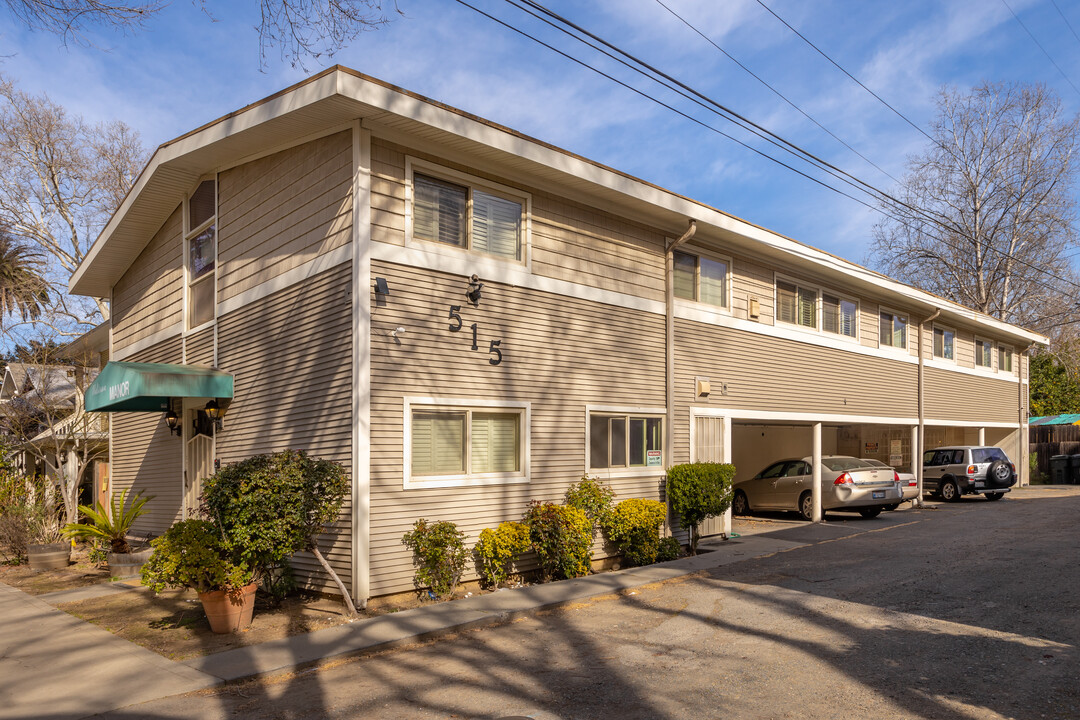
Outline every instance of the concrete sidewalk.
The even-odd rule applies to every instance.
[[[0,719],[17,718],[77,718],[166,696],[205,688],[220,683],[220,679],[185,665],[173,662],[59,610],[39,599],[0,582]]]
[[[656,565],[531,586],[430,605],[182,662],[172,662],[52,607],[49,602],[63,602],[99,594],[132,591],[115,585],[103,585],[37,598],[0,583],[0,718],[78,718],[151,700],[254,677],[283,673],[333,660],[430,638],[447,632],[500,623],[522,614],[624,590],[802,546],[804,543],[756,534],[724,541],[718,538],[702,541],[699,555]]]

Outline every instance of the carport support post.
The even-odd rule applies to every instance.
[[[986,442],[985,437],[985,427],[979,427],[978,432],[978,446],[985,446]]]
[[[911,449],[911,469],[917,480],[917,492],[915,497],[912,501],[913,507],[922,507],[922,464],[921,459],[923,450],[922,445],[923,440],[922,431],[923,429],[921,425],[912,426]]]
[[[822,451],[822,426],[820,422],[813,425],[812,438],[812,495],[813,509],[812,514],[813,522],[818,523],[822,521],[821,457]]]

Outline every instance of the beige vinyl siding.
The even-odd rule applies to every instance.
[[[528,193],[532,196],[531,234],[531,267],[534,274],[656,300],[664,299],[664,236],[662,232],[596,209],[455,163],[373,139],[372,146],[372,240],[399,245],[404,245],[405,221],[405,164],[406,154]]]
[[[878,347],[880,330],[879,319],[879,309],[876,303],[864,301],[860,303],[860,323],[859,327],[860,337],[860,344],[867,347]]]
[[[989,374],[984,378],[965,373],[958,373],[927,366],[924,370],[926,383],[924,398],[925,415],[928,419],[940,420],[1002,422],[1017,422],[1019,397],[1016,383],[1003,379],[998,379]]]
[[[185,355],[187,364],[214,366],[214,328],[210,327],[185,337]]]
[[[560,501],[568,485],[579,480],[585,469],[586,431],[585,404],[664,407],[664,322],[661,316],[488,282],[478,309],[463,298],[467,278],[376,261],[371,274],[386,278],[392,291],[386,305],[373,311],[372,334],[371,585],[374,596],[412,589],[412,562],[400,539],[418,518],[454,521],[474,543],[480,530],[506,520],[519,520],[530,499]],[[403,490],[403,399],[405,395],[453,399],[480,399],[531,402],[531,483]],[[660,472],[610,481],[620,497],[658,497]],[[462,330],[453,334],[448,328],[449,305],[461,305]],[[490,339],[501,339],[504,359],[499,366],[488,364]],[[471,323],[478,324],[478,351],[472,351]],[[396,340],[389,334],[398,326],[406,329]]]
[[[112,338],[114,349],[119,350],[177,324],[182,321],[183,271],[182,248],[182,214],[179,206],[171,215],[113,288],[112,323]]]
[[[689,405],[780,412],[909,417],[917,416],[917,365],[715,326],[676,318],[676,462],[689,459]],[[707,377],[713,382],[713,392],[707,400],[695,397],[695,377]],[[720,382],[727,383],[728,394],[720,395]]]
[[[183,441],[170,433],[160,412],[121,412],[111,414],[112,443],[111,466],[111,483],[115,491],[128,490],[154,496],[146,506],[147,512],[133,523],[133,533],[159,535],[180,519],[182,504],[182,463]],[[177,337],[135,354],[130,360],[140,362],[180,363],[181,359],[181,338]]]
[[[733,316],[749,320],[749,302],[751,298],[758,300],[760,307],[757,322],[764,324],[774,324],[774,296],[773,273],[770,267],[741,256],[734,256],[732,260],[732,296]]]
[[[344,131],[254,161],[221,173],[219,179],[218,248],[218,301],[223,301],[332,250],[350,242],[352,218],[352,143],[350,131]]]
[[[234,374],[234,399],[226,415],[224,428],[217,436],[216,454],[222,463],[236,462],[252,455],[290,449],[307,451],[310,455],[340,462],[351,473],[352,449],[352,392],[351,263],[344,263],[218,319],[219,367]],[[351,505],[349,501],[321,549],[346,583],[351,576]],[[319,588],[332,589],[313,557],[305,554],[295,557],[293,565],[299,576]]]
[[[959,367],[971,368],[975,368],[975,356],[974,335],[972,332],[964,330],[957,330],[955,341],[956,358],[956,362]]]

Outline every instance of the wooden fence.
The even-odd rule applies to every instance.
[[[1029,426],[1029,432],[1030,452],[1036,454],[1037,471],[1040,476],[1050,477],[1050,458],[1055,455],[1069,455],[1080,454],[1080,426],[1072,425],[1047,425],[1045,426]]]

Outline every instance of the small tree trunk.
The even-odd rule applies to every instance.
[[[321,553],[312,537],[310,550],[319,562],[325,571],[329,574],[336,584],[344,599],[347,609],[347,617],[354,617],[358,614],[350,594],[340,578]]]

